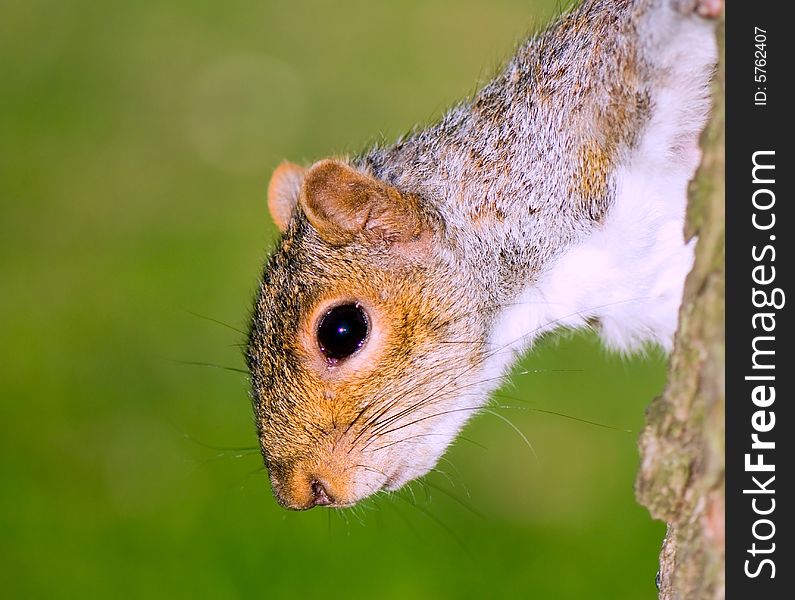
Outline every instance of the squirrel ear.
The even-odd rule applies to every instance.
[[[324,240],[333,245],[343,245],[351,241],[359,232],[371,232],[390,242],[405,242],[417,238],[427,227],[421,213],[417,198],[400,192],[395,188],[336,160],[323,160],[312,166],[307,173],[299,200],[302,208],[310,223]]]
[[[275,170],[271,178],[268,188],[268,207],[273,220],[282,233],[286,230],[294,212],[306,173],[306,168],[284,160]]]

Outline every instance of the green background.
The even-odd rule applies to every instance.
[[[305,163],[326,155],[356,151],[381,135],[390,140],[417,123],[426,121],[486,80],[522,37],[557,14],[557,2],[440,0],[386,2],[84,1],[1,0],[0,16],[0,596],[7,598],[214,598],[255,597],[380,598],[653,598],[658,549],[664,530],[632,499],[637,439],[645,405],[664,385],[664,361],[658,354],[629,360],[609,355],[589,336],[558,336],[539,345],[497,399],[499,410],[532,441],[537,458],[507,423],[487,413],[476,418],[426,482],[346,511],[285,512],[273,502],[257,451],[244,374],[183,363],[193,361],[240,367],[242,334],[192,313],[244,328],[260,265],[276,235],[265,208],[265,190],[271,170],[283,157]],[[552,411],[609,425],[610,429],[539,411]]]

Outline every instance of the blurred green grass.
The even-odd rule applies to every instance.
[[[276,235],[265,210],[264,192],[270,172],[282,158],[303,161],[359,149],[374,138],[390,138],[434,116],[489,76],[523,35],[556,14],[557,2],[405,0],[393,2],[157,2],[4,0],[0,6],[0,332],[0,595],[9,598],[199,597],[498,598],[653,598],[657,549],[664,529],[633,501],[632,484],[638,459],[635,442],[646,402],[663,387],[664,364],[660,356],[622,360],[605,354],[589,336],[569,336],[544,343],[526,359],[500,402],[518,407],[501,411],[532,440],[537,459],[505,422],[485,414],[474,420],[457,443],[425,484],[344,512],[288,513],[275,506],[257,452],[217,450],[256,445],[244,375],[179,363],[193,360],[241,367],[241,334],[190,314],[199,313],[243,329],[260,265]],[[536,408],[609,424],[607,429],[532,410]]]

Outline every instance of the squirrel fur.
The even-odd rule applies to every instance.
[[[527,41],[494,79],[431,126],[415,131],[391,145],[373,147],[356,156],[324,159],[307,168],[284,162],[272,176],[267,198],[272,216],[284,235],[267,262],[255,300],[247,352],[258,435],[276,498],[287,508],[304,509],[319,504],[348,506],[382,489],[393,490],[430,470],[470,416],[483,406],[517,358],[540,336],[558,327],[596,327],[608,347],[629,352],[651,342],[671,348],[685,278],[694,257],[683,233],[687,186],[700,160],[698,138],[709,113],[709,84],[716,57],[712,0],[588,0]],[[320,351],[316,337],[319,320],[334,306],[348,302],[362,307],[370,321],[366,344],[344,361],[328,361]]]

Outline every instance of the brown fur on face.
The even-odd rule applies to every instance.
[[[266,267],[254,309],[247,357],[252,376],[254,405],[261,445],[276,497],[287,508],[302,509],[314,506],[313,487],[320,483],[333,506],[347,505],[391,483],[391,462],[370,454],[378,416],[386,418],[416,398],[407,394],[407,388],[421,380],[428,366],[428,359],[455,321],[448,299],[434,296],[435,279],[432,255],[415,252],[413,246],[425,247],[432,228],[426,225],[425,236],[415,234],[416,224],[429,219],[417,211],[406,220],[393,220],[406,209],[403,204],[390,214],[390,205],[379,207],[378,223],[392,223],[389,231],[375,231],[364,226],[343,246],[334,235],[329,242],[326,228],[338,226],[332,219],[348,219],[350,214],[330,211],[317,228],[317,215],[307,216],[305,206],[318,204],[318,190],[306,176],[294,218]],[[316,338],[319,319],[333,306],[349,303],[359,304],[368,316],[369,332],[365,344],[347,360],[331,361],[322,354]],[[361,207],[398,194],[381,183],[369,190],[366,185],[354,189]],[[413,241],[398,241],[406,222],[411,223]],[[352,188],[335,180],[339,198]],[[356,184],[365,184],[368,176],[356,174]],[[430,378],[425,383],[430,391],[436,383]]]

